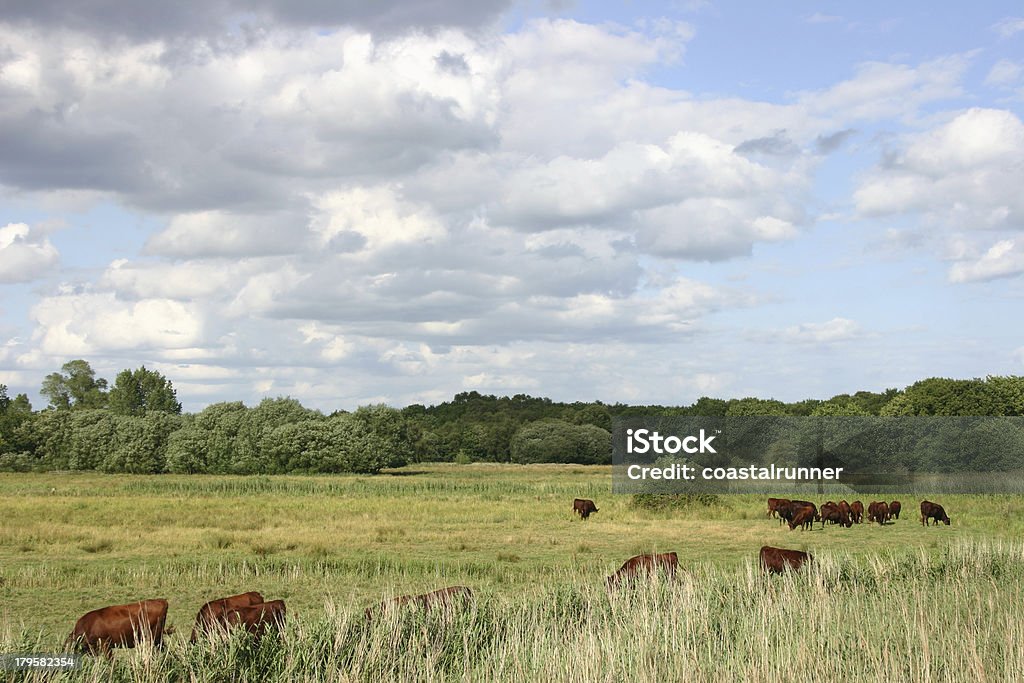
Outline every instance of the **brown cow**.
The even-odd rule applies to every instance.
[[[941,505],[927,501],[922,501],[920,506],[921,512],[921,524],[927,526],[927,520],[932,519],[937,526],[940,521],[949,526],[952,522]]]
[[[851,513],[851,508],[848,502],[844,500],[841,500],[838,505],[841,510],[845,511],[846,515],[849,517]]]
[[[795,500],[791,500],[788,505],[779,508],[779,512],[780,518],[787,522],[791,522],[793,518],[801,509],[808,508],[812,509],[812,520],[818,520],[818,511],[815,505],[809,501]]]
[[[868,510],[868,522],[876,522],[883,526],[889,517],[888,504],[883,501],[877,501],[870,504]]]
[[[253,591],[211,601],[203,605],[196,616],[196,621],[191,635],[190,642],[196,642],[198,635],[209,630],[211,626],[225,627],[224,618],[228,612],[234,609],[264,603],[264,597],[258,592]]]
[[[783,574],[787,566],[794,571],[798,571],[804,564],[812,561],[812,556],[807,552],[785,549],[769,546],[763,546],[760,550],[760,565],[768,573]]]
[[[816,522],[819,518],[819,511],[816,505],[809,501],[800,500],[794,499],[791,504],[811,508],[813,514],[813,518]]]
[[[164,599],[152,599],[129,604],[110,606],[91,611],[79,618],[65,643],[65,647],[78,652],[103,653],[111,657],[111,648],[118,647],[134,648],[139,642],[150,640],[156,646],[160,646],[164,635],[168,608],[168,602]]]
[[[464,586],[451,586],[423,594],[399,596],[381,603],[380,610],[399,607],[405,605],[413,605],[428,610],[436,607],[447,611],[453,608],[457,603],[470,603],[474,597],[473,591],[469,588]],[[373,608],[369,608],[364,612],[367,619],[372,618]]]
[[[864,507],[861,501],[857,500],[850,505],[850,512],[852,521],[857,524],[863,523]]]
[[[793,500],[788,507],[781,511],[780,514],[788,523],[789,529],[792,530],[799,526],[804,529],[813,528],[813,522],[819,518],[817,509],[814,504],[806,501]]]
[[[806,507],[802,507],[794,514],[788,523],[789,529],[794,530],[798,525],[803,530],[812,529],[815,518],[814,511],[810,508]]]
[[[879,501],[876,513],[876,520],[880,525],[884,525],[890,518],[888,503],[884,501]]]
[[[253,635],[254,640],[257,641],[271,629],[279,630],[283,627],[286,615],[286,607],[283,600],[275,600],[273,601],[231,609],[223,617],[224,624],[229,629],[240,626]]]
[[[844,527],[848,528],[852,526],[848,513],[839,505],[832,503],[827,503],[820,509],[820,516],[823,529],[826,521],[833,524],[838,524]]]
[[[659,569],[664,571],[670,578],[674,578],[678,565],[678,557],[676,552],[655,554],[646,554],[635,556],[626,561],[614,574],[606,578],[606,583],[608,590],[616,589],[624,582],[631,584],[640,574],[655,575]]]
[[[599,511],[595,504],[592,500],[575,498],[577,499],[574,499],[573,508],[574,513],[579,514],[582,520],[587,520],[592,513]]]
[[[892,501],[889,505],[889,517],[899,519],[901,509],[901,505],[900,501]]]
[[[778,516],[781,525],[783,519],[778,514],[780,510],[788,506],[792,502],[788,499],[774,498],[768,498],[767,503],[768,503],[767,516],[770,517],[774,517]]]

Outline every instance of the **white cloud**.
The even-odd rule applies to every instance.
[[[181,348],[194,345],[202,338],[203,316],[196,308],[171,299],[147,299],[134,302],[119,301],[112,293],[65,293],[44,298],[32,308],[31,316],[37,325],[36,338],[42,351],[48,355],[68,357],[99,352],[150,349]]]
[[[267,262],[258,260],[237,261],[225,260],[204,260],[179,263],[151,262],[131,262],[126,259],[118,259],[111,263],[99,280],[99,287],[115,290],[120,296],[138,299],[162,299],[190,300],[227,297],[236,292],[240,282],[248,275],[258,273],[267,267]]]
[[[805,323],[787,328],[783,331],[783,335],[788,341],[796,343],[827,344],[851,340],[860,337],[863,333],[859,324],[853,320],[837,317],[823,323]]]
[[[863,120],[874,120],[886,118],[913,118],[923,104],[957,96],[963,93],[961,79],[971,61],[971,55],[955,55],[925,62],[915,66],[877,62],[870,62],[859,65],[854,77],[821,91],[800,93],[799,100],[811,113],[839,117],[847,124]]]
[[[464,388],[573,393],[582,385],[607,398],[644,398],[663,374],[685,370],[692,381],[673,380],[680,392],[728,390],[729,380],[688,359],[710,338],[716,313],[758,304],[773,293],[720,285],[705,263],[756,256],[759,246],[800,239],[815,224],[815,173],[834,141],[895,118],[917,124],[922,107],[958,95],[969,55],[916,64],[865,64],[833,87],[793,94],[776,103],[661,87],[649,75],[681,62],[695,30],[686,24],[655,22],[630,28],[539,19],[503,36],[487,30],[374,34],[349,26],[322,32],[272,28],[237,41],[202,38],[107,40],[74,31],[0,26],[0,40],[10,45],[0,77],[5,109],[0,134],[0,181],[14,193],[82,193],[118,204],[164,226],[150,236],[141,255],[116,251],[102,273],[71,271],[76,288],[42,297],[32,312],[37,337],[19,355],[47,368],[70,355],[150,359],[206,398],[234,392],[292,393],[314,404],[335,407],[386,394],[396,401],[445,398]],[[1014,117],[984,118],[902,141],[902,162],[876,168],[857,196],[861,215],[918,210],[957,197],[967,214],[1001,225],[1013,221],[1017,206],[998,176],[1013,155]],[[827,343],[858,332],[855,322],[837,319],[793,328],[800,340]],[[648,353],[662,369],[626,378],[621,363],[646,361]],[[961,190],[977,172],[992,173],[984,195]],[[938,165],[950,179],[928,175]],[[961,214],[947,206],[934,216]]]
[[[817,24],[832,23],[842,21],[844,17],[837,15],[830,15],[819,12],[816,12],[806,18],[805,21],[811,24]]]
[[[955,263],[950,267],[949,274],[950,281],[956,283],[963,283],[990,280],[1000,278],[1016,276],[1024,272],[1024,248],[1019,247],[1016,240],[1006,239],[993,244],[987,251],[975,258]]]
[[[45,276],[59,262],[59,254],[48,238],[23,223],[10,223],[0,229],[0,283],[28,282]]]
[[[404,243],[424,243],[436,241],[445,235],[445,229],[436,215],[427,207],[410,207],[400,202],[394,189],[386,187],[373,187],[330,192],[315,200],[315,207],[320,212],[313,225],[313,230],[318,234],[321,246],[325,248],[340,237],[351,236],[356,238],[354,242],[350,239],[343,249],[357,251],[363,248],[373,250]]]
[[[301,216],[284,214],[250,215],[212,210],[177,214],[173,217],[166,228],[152,236],[146,246],[147,252],[156,255],[181,258],[230,257],[285,254],[297,251],[304,245],[308,232],[306,219]]]
[[[1018,17],[1005,17],[993,25],[992,28],[1001,38],[1006,39],[1011,37],[1024,30],[1024,18]]]
[[[985,79],[986,84],[994,86],[1008,86],[1017,83],[1020,79],[1024,69],[1020,63],[1005,59],[1001,59],[992,66]]]
[[[1024,228],[1024,196],[1018,191],[1024,182],[1024,167],[1018,162],[1024,154],[1024,123],[1012,113],[1004,110],[973,108],[924,133],[909,137],[904,147],[883,166],[874,169],[853,195],[861,215],[874,216],[920,211],[928,224],[964,229]]]

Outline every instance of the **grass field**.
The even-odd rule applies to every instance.
[[[890,672],[890,680],[1014,680],[1024,668],[1024,633],[1016,615],[1024,593],[1024,498],[1005,496],[943,496],[953,526],[924,529],[916,517],[917,499],[903,498],[904,518],[892,524],[790,531],[764,516],[764,496],[724,496],[719,505],[666,514],[636,510],[626,496],[612,496],[608,468],[569,466],[423,465],[376,477],[227,477],[64,475],[0,475],[0,650],[56,651],[80,614],[104,605],[162,596],[171,602],[169,622],[178,628],[164,652],[119,653],[112,665],[96,661],[78,676],[88,678],[227,680],[241,667],[253,678],[364,680],[391,678],[450,680],[634,680],[678,680],[682,672],[697,680],[764,680],[798,674],[836,675],[853,667],[869,678]],[[190,648],[185,641],[197,608],[206,600],[247,590],[286,600],[292,619],[283,641],[247,650],[240,639]],[[454,583],[470,586],[480,596],[473,609],[451,616],[401,613],[369,626],[361,621],[362,609],[390,595],[422,592]],[[684,577],[674,585],[608,598],[602,580],[629,556],[650,550],[678,552]],[[812,550],[822,561],[804,576],[763,579],[753,565],[762,544]],[[570,512],[573,497],[593,498],[601,510],[584,524]],[[792,625],[805,622],[811,638],[789,642]]]

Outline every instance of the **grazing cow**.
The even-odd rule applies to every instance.
[[[798,526],[805,530],[813,527],[813,522],[819,518],[816,506],[812,503],[805,501],[798,501],[794,500],[783,514],[791,531]]]
[[[858,500],[850,504],[850,510],[851,518],[854,523],[859,524],[863,522],[864,508],[862,502]]]
[[[927,526],[927,520],[934,520],[935,526],[941,521],[946,525],[950,525],[952,522],[941,505],[927,501],[922,501],[920,506],[921,514],[921,524]]]
[[[824,528],[825,521],[826,511],[829,511],[830,515],[833,510],[838,510],[838,505],[832,501],[828,501],[822,505],[818,512],[818,517],[816,521],[821,521]]]
[[[792,519],[801,509],[808,508],[812,509],[812,519],[816,522],[819,518],[819,514],[816,506],[812,503],[808,501],[798,500],[791,500],[787,506],[779,508],[779,517],[789,523]]]
[[[783,520],[781,516],[778,515],[779,511],[788,506],[792,502],[788,499],[774,498],[768,498],[768,504],[767,517],[774,517],[778,516],[781,524]]]
[[[275,600],[273,601],[231,609],[223,617],[224,624],[229,629],[240,626],[253,635],[254,640],[257,641],[271,629],[279,630],[283,627],[286,615],[286,607],[283,600]]]
[[[160,646],[164,635],[168,608],[168,602],[164,599],[152,599],[129,604],[110,606],[88,612],[77,620],[72,632],[65,642],[65,647],[77,652],[103,653],[111,657],[111,648],[116,647],[134,648],[139,642],[150,639],[155,646]],[[168,634],[172,631],[167,629]]]
[[[592,500],[575,498],[573,505],[573,511],[578,514],[582,520],[587,520],[591,514],[599,511],[595,504]]]
[[[821,507],[820,515],[823,528],[826,521],[848,528],[852,526],[847,510],[833,503],[827,503]]]
[[[888,505],[885,501],[877,501],[870,504],[868,510],[868,522],[876,522],[883,526],[889,517]]]
[[[676,552],[655,554],[645,554],[632,557],[623,564],[620,569],[606,579],[608,591],[618,587],[624,582],[630,585],[640,574],[653,575],[660,569],[664,571],[670,578],[674,578],[678,565],[678,557]]]
[[[204,633],[214,626],[225,627],[224,619],[227,613],[234,609],[264,603],[264,597],[258,592],[253,591],[211,601],[203,605],[197,615],[195,624],[189,641],[195,643],[200,633]]]
[[[390,607],[399,607],[405,605],[413,605],[428,610],[434,608],[440,608],[446,611],[451,610],[457,603],[468,603],[472,601],[474,596],[473,592],[470,588],[463,586],[451,586],[423,594],[399,596],[380,604],[381,611]],[[372,618],[373,608],[369,608],[364,612],[367,619]]]
[[[807,552],[785,549],[769,546],[763,546],[760,550],[760,566],[768,573],[783,574],[787,566],[794,571],[798,571],[804,564],[812,561],[812,556]]]
[[[899,519],[901,508],[901,503],[898,501],[892,501],[889,505],[889,514],[890,518],[894,518]]]

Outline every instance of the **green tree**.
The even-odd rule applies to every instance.
[[[31,404],[26,394],[19,394],[13,399],[9,399],[7,385],[0,384],[0,454],[7,453],[18,453],[27,450],[29,446],[21,436],[23,432],[23,425],[33,418]]]
[[[66,455],[69,468],[77,470],[91,470],[100,468],[108,454],[117,447],[117,418],[107,410],[80,410],[70,413],[68,425],[67,451]]]
[[[48,399],[50,406],[56,409],[83,408],[101,408],[105,406],[107,397],[107,381],[102,378],[96,378],[95,372],[86,360],[76,359],[63,364],[61,372],[51,373],[44,378],[40,393]]]
[[[115,414],[124,415],[140,416],[150,411],[180,414],[182,407],[177,400],[176,393],[170,380],[157,371],[149,370],[143,366],[134,371],[125,369],[116,376],[114,384],[109,393],[108,401],[109,407]]]
[[[166,472],[166,459],[169,436],[181,425],[181,417],[152,411],[141,417],[131,416],[112,416],[115,423],[115,435],[113,447],[105,456],[99,468],[105,472],[120,473],[152,474]]]
[[[819,403],[812,411],[811,415],[817,417],[861,416],[865,417],[871,415],[866,411],[855,403],[849,402],[839,402],[834,400]]]
[[[231,471],[240,474],[269,473],[274,471],[276,465],[274,457],[265,447],[264,438],[279,426],[315,418],[324,419],[322,414],[304,407],[296,400],[285,396],[272,399],[268,398],[261,401],[259,405],[246,411],[233,441],[233,449]]]
[[[785,403],[772,399],[763,399],[748,397],[730,401],[726,414],[730,417],[741,416],[782,416],[790,414]]]
[[[400,411],[383,404],[359,407],[352,415],[353,419],[362,427],[361,437],[365,447],[374,450],[366,455],[366,467],[363,471],[377,471],[384,467],[402,467],[413,457],[412,444],[407,434],[406,421]]]
[[[606,405],[598,403],[588,404],[578,410],[572,415],[571,420],[574,424],[589,424],[600,428],[610,432],[611,428],[611,417]]]
[[[192,423],[184,426],[169,435],[166,451],[166,467],[169,472],[177,474],[204,474],[210,472],[208,459],[210,447],[209,442],[213,436],[211,432],[201,428]]]
[[[574,425],[561,420],[550,419],[533,422],[522,427],[512,439],[512,461],[523,464],[548,462],[553,463],[605,464],[611,462],[611,436],[609,432],[593,425]]]

